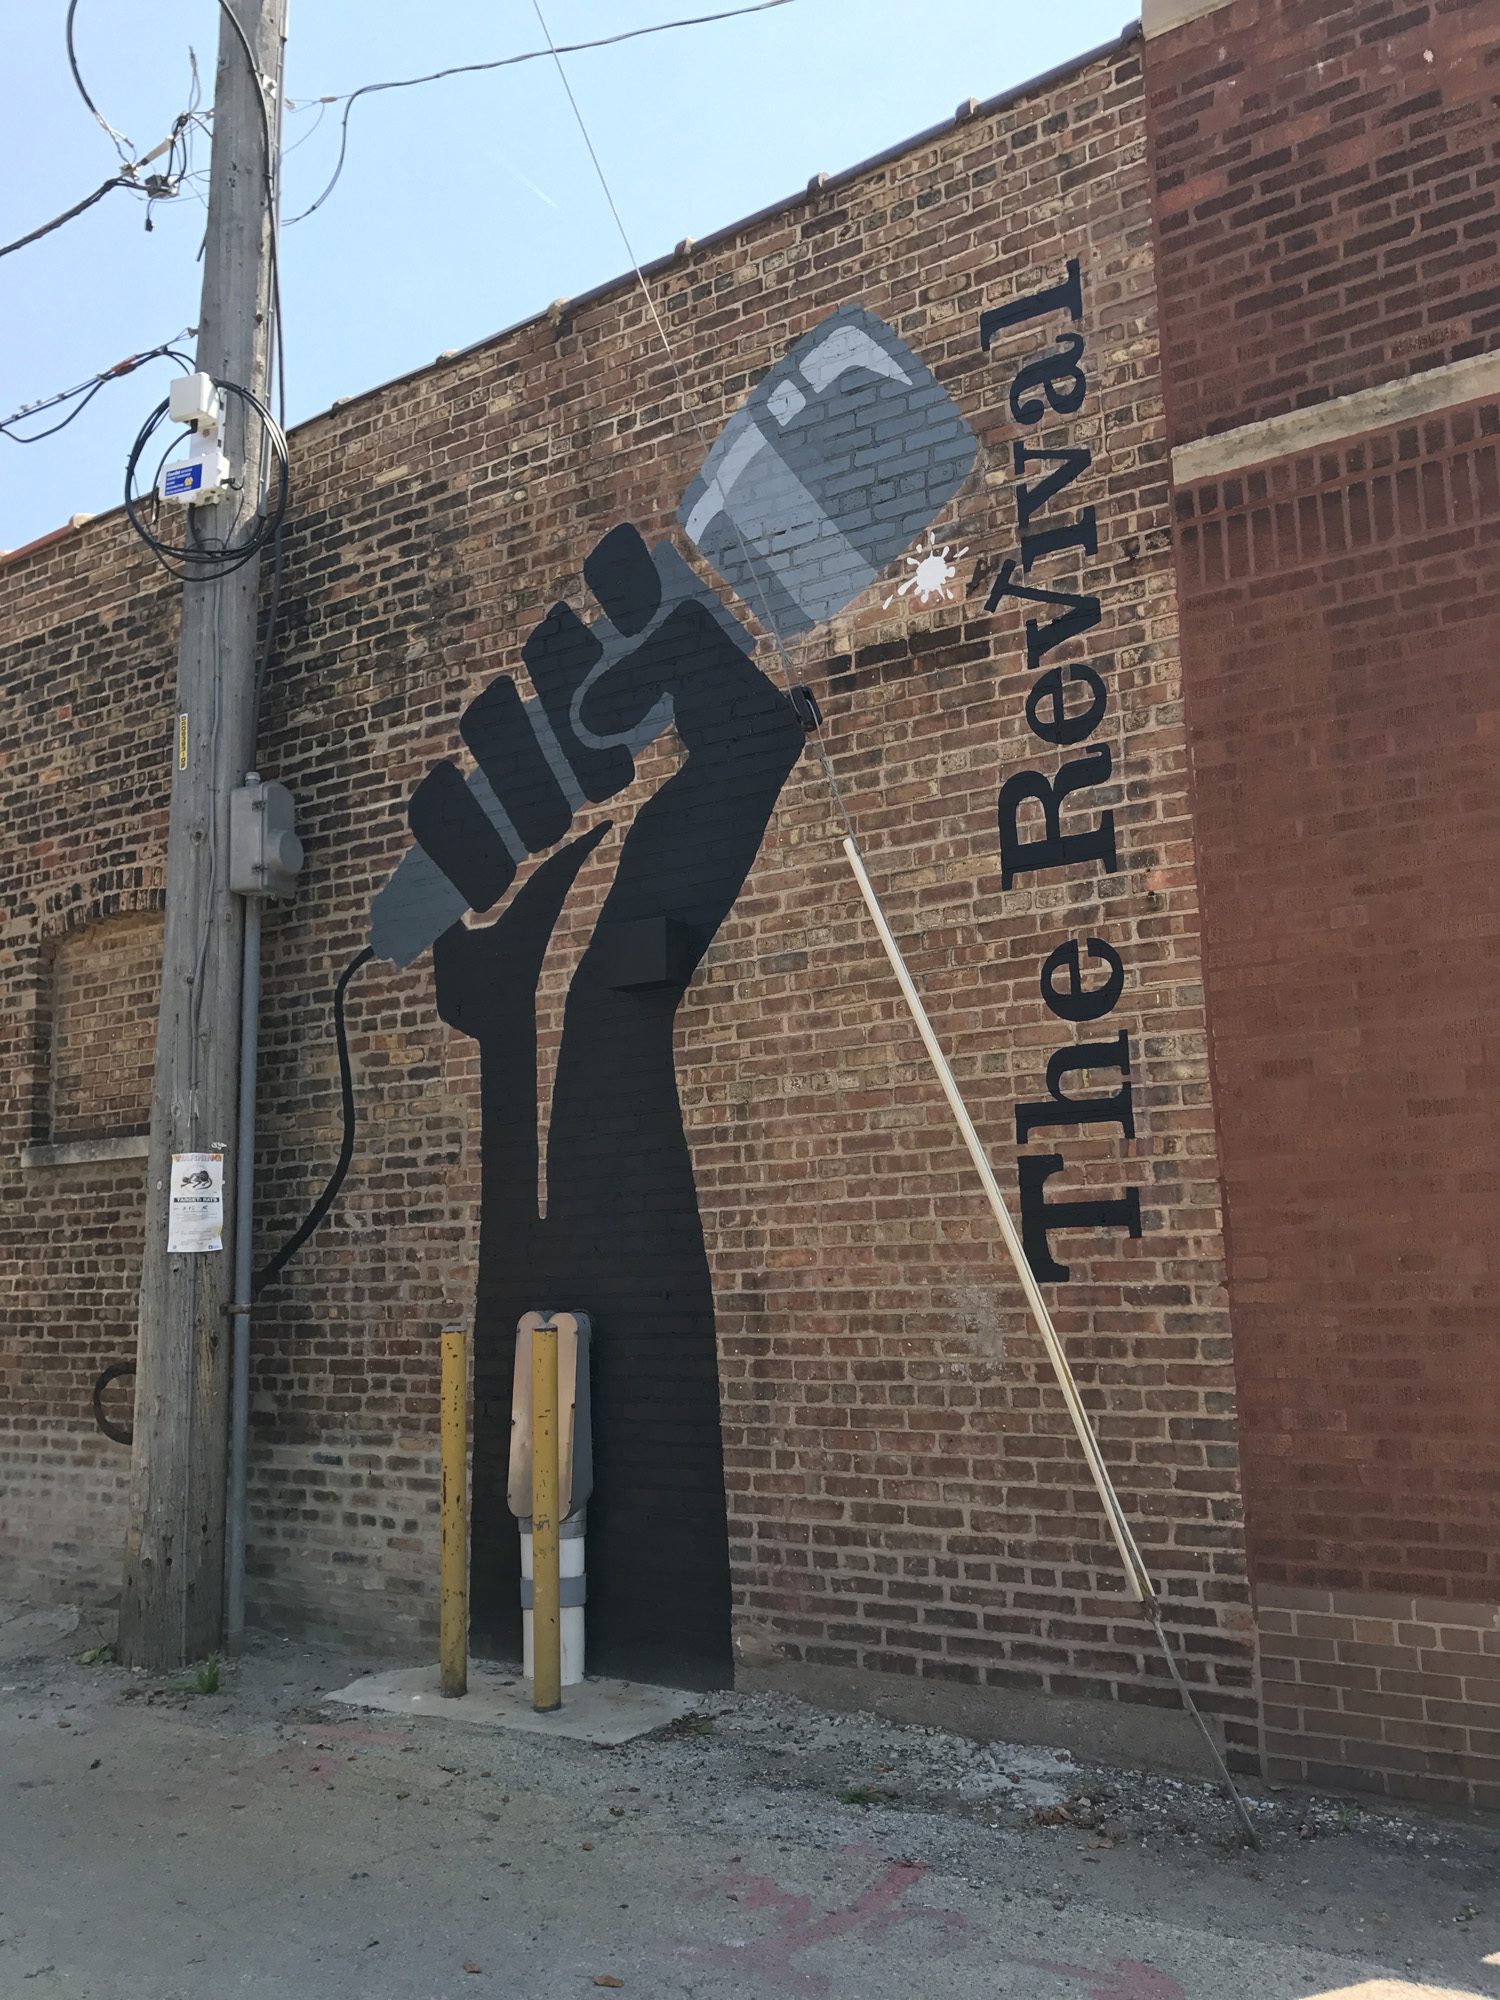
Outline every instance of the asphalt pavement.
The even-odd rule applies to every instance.
[[[204,1694],[191,1673],[158,1678],[75,1657],[0,1663],[0,1997],[9,2000],[483,2000],[581,2000],[601,1987],[648,2000],[1409,2000],[1500,1995],[1500,1824],[1375,1807],[1370,1801],[1249,1788],[1262,1850],[1251,1852],[1213,1785],[1075,1762],[1066,1752],[974,1740],[765,1695],[713,1695],[654,1734],[615,1748],[328,1704],[327,1696],[383,1662],[262,1638]]]

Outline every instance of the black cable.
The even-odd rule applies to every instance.
[[[279,470],[277,497],[270,513],[261,517],[247,540],[213,547],[201,542],[196,545],[166,542],[144,523],[136,507],[145,498],[134,491],[138,461],[170,408],[165,400],[146,419],[128,457],[125,481],[125,506],[129,522],[168,573],[179,578],[211,581],[230,574],[251,560],[276,537],[284,521],[289,494],[289,454],[284,432],[259,397],[240,385],[221,380],[215,387],[239,398],[262,418]]]
[[[123,162],[129,166],[134,164],[134,147],[128,139],[113,128],[98,109],[84,84],[76,56],[74,41],[74,21],[78,0],[69,0],[65,24],[65,38],[68,61],[75,85],[81,98],[95,119],[110,137]]]
[[[173,192],[164,176],[153,176],[143,185],[132,175],[115,175],[106,181],[90,195],[63,213],[20,238],[0,247],[0,257],[5,256],[42,238],[88,210],[116,188],[125,187],[149,193],[154,183],[160,182],[162,194]]]
[[[278,384],[278,407],[281,423],[285,424],[286,406],[281,301],[279,278],[279,203],[277,187],[278,156],[273,144],[269,111],[266,100],[266,79],[259,69],[254,51],[242,25],[227,0],[218,0],[221,11],[232,27],[241,45],[255,90],[263,137],[264,178],[270,222],[270,270],[272,302],[271,338],[274,342]]]
[[[156,358],[172,358],[191,371],[193,363],[176,350],[175,341],[196,335],[196,328],[187,327],[171,341],[131,356],[68,390],[60,392],[35,404],[26,406],[0,422],[0,434],[19,444],[30,444],[54,435],[73,421],[103,386],[130,373]],[[12,426],[79,398],[74,409],[57,423],[42,431],[21,436]]]
[[[273,658],[276,621],[279,613],[284,563],[283,524],[278,522],[274,536],[274,563],[271,595],[263,643],[259,658],[254,686],[250,735],[251,760],[253,765],[258,744],[264,692]]]
[[[355,973],[375,955],[372,947],[367,946],[354,957],[339,979],[334,991],[333,1016],[340,1074],[343,1126],[343,1135],[339,1158],[327,1183],[302,1224],[253,1278],[252,1301],[271,1283],[322,1222],[334,1202],[352,1161],[355,1137],[356,1113],[344,1015],[345,992]]]
[[[792,0],[755,0],[755,4],[740,6],[720,12],[656,24],[581,43],[525,52],[508,58],[455,66],[422,76],[363,85],[348,95],[342,120],[339,152],[333,176],[315,201],[286,225],[291,226],[315,212],[328,199],[339,179],[345,162],[349,118],[355,102],[364,95],[419,85],[461,74],[485,72],[532,61],[550,59],[556,54],[569,53],[610,46],[644,36],[695,25],[705,25],[790,4]],[[339,102],[335,96],[322,101]]]
[[[39,405],[38,409],[50,408],[72,396],[82,397],[72,410],[55,424],[42,431],[24,436],[12,432],[9,427],[29,412],[20,412],[0,425],[0,434],[19,444],[28,444],[40,441],[55,435],[77,418],[109,380],[109,376],[99,376],[92,382]]]
[[[74,43],[74,21],[79,0],[69,0],[65,21],[66,53],[72,77],[82,101],[114,145],[124,171],[110,178],[99,189],[61,215],[19,239],[0,248],[1,257],[40,239],[88,210],[115,188],[124,187],[146,196],[148,205],[146,228],[151,229],[150,204],[156,200],[175,197],[181,177],[175,170],[181,133],[194,114],[197,99],[174,123],[169,139],[147,156],[147,162],[166,150],[168,154],[168,172],[140,179],[138,169],[144,162],[137,160],[134,144],[111,125],[98,108],[83,81]],[[185,146],[183,168],[187,163]],[[197,80],[194,64],[195,93]]]
[[[180,175],[169,170],[175,166],[181,127],[188,122],[185,114],[178,122],[168,142],[170,152],[168,173],[147,175],[143,181],[128,163],[125,172],[112,176],[91,194],[62,213],[22,237],[0,247],[0,257],[8,255],[39,240],[86,212],[116,188],[125,188],[145,197],[148,205],[147,228],[151,227],[149,213],[150,204],[156,201],[174,198],[179,191]]]
[[[132,1361],[111,1364],[103,1370],[94,1383],[92,1393],[92,1408],[95,1421],[100,1431],[111,1440],[129,1446],[133,1441],[133,1424],[118,1424],[105,1415],[103,1404],[103,1393],[114,1381],[136,1376],[137,1364]]]

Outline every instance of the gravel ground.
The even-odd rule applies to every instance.
[[[969,1738],[764,1695],[714,1695],[682,1722],[616,1750],[330,1705],[327,1693],[383,1663],[262,1639],[204,1695],[186,1674],[162,1679],[78,1658],[0,1665],[0,1995],[5,2000],[193,2000],[228,1989],[256,2000],[431,2000],[486,1992],[552,2000],[616,1980],[649,2000],[790,1994],[853,2000],[1010,2000],[1306,2000],[1334,1994],[1376,2000],[1500,1995],[1500,1826],[1248,1786],[1262,1850],[1250,1851],[1215,1786],[1074,1761],[1068,1753]]]

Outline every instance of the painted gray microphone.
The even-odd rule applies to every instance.
[[[503,896],[524,859],[561,841],[579,810],[614,796],[633,781],[636,756],[672,725],[676,697],[691,683],[695,647],[703,665],[726,643],[750,656],[755,640],[668,542],[649,549],[632,526],[611,529],[584,561],[584,577],[604,613],[588,625],[566,604],[554,605],[525,641],[523,656],[535,695],[526,701],[509,675],[498,675],[464,711],[459,730],[477,766],[467,777],[447,758],[423,776],[408,805],[415,843],[372,904],[370,940],[375,955],[407,965],[469,910],[484,912]],[[725,425],[683,499],[678,518],[685,534],[761,623],[780,639],[806,632],[850,603],[930,525],[973,468],[977,443],[952,398],[891,328],[861,307],[847,304],[825,320],[769,371]],[[630,683],[635,712],[622,715],[601,686]],[[641,683],[641,661],[654,663]]]

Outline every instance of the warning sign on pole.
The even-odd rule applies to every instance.
[[[223,1153],[215,1152],[174,1154],[172,1158],[168,1253],[190,1253],[220,1251],[222,1247],[223,1213]]]

